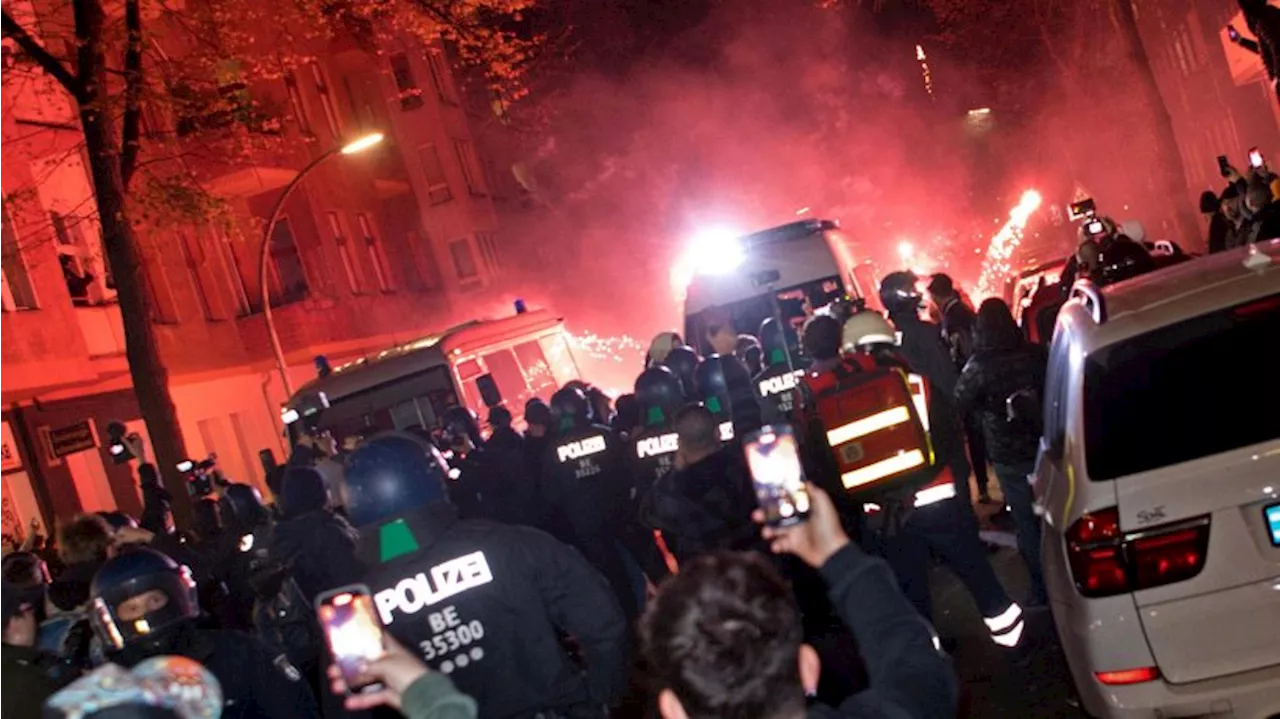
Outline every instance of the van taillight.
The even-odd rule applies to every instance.
[[[1069,561],[1077,589],[1085,597],[1101,597],[1165,585],[1194,577],[1203,568],[1207,550],[1210,520],[1207,516],[1125,535],[1120,532],[1118,510],[1113,507],[1084,515],[1071,526],[1066,536]]]

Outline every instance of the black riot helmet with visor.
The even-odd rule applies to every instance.
[[[922,303],[922,295],[917,287],[918,279],[914,273],[906,271],[892,272],[882,280],[879,290],[881,303],[890,315],[913,314],[918,311]]]
[[[635,383],[635,396],[639,406],[641,422],[644,427],[656,427],[669,426],[673,420],[676,411],[686,403],[680,379],[669,369],[663,366],[656,365],[647,369],[639,375]]]
[[[196,583],[189,568],[179,564],[163,553],[147,548],[137,548],[124,552],[104,563],[92,580],[90,595],[90,622],[97,637],[108,652],[118,652],[133,646],[148,651],[161,650],[177,628],[196,619],[200,614]]]
[[[565,431],[590,424],[592,420],[592,411],[591,404],[583,390],[570,384],[566,385],[551,396],[550,406],[553,412],[558,419],[560,431]]]
[[[735,436],[758,428],[761,423],[761,414],[751,378],[744,365],[731,355],[711,355],[698,367],[696,379],[699,393],[704,404],[720,422],[732,421]]]
[[[434,445],[405,432],[391,431],[373,436],[349,456],[344,474],[345,510],[352,524],[358,528],[386,523],[412,511],[432,504],[447,503],[449,499],[446,483],[449,471],[443,457]]]
[[[266,524],[270,518],[270,510],[265,506],[261,494],[257,488],[245,483],[231,483],[223,489],[219,502],[223,521],[229,526],[233,526],[238,529],[249,530]]]
[[[683,346],[672,349],[668,354],[663,364],[673,372],[680,381],[687,401],[697,401],[698,395],[695,374],[700,361],[699,357],[691,347]]]

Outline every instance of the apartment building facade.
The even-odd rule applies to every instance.
[[[1237,167],[1245,168],[1249,148],[1258,146],[1276,167],[1280,160],[1280,108],[1260,57],[1229,40],[1227,26],[1232,26],[1248,39],[1252,37],[1237,3],[1230,0],[1133,0],[1141,36],[1166,105],[1173,121],[1187,175],[1190,203],[1204,190],[1221,191],[1223,182],[1218,171],[1217,156],[1226,154]]]
[[[270,450],[280,459],[287,451],[278,417],[285,393],[272,356],[262,305],[258,264],[266,221],[283,189],[312,158],[370,131],[386,134],[383,143],[357,155],[335,155],[306,176],[285,204],[269,240],[269,302],[295,384],[314,375],[313,358],[324,354],[336,364],[474,316],[469,307],[499,280],[501,263],[490,169],[481,161],[445,50],[406,40],[377,54],[335,44],[275,82],[247,88],[267,106],[281,108],[283,149],[244,161],[192,160],[205,188],[223,201],[231,221],[142,228],[145,280],[154,305],[152,320],[171,376],[171,390],[190,455],[214,453],[227,476],[264,487],[259,451]],[[3,313],[0,317],[3,420],[3,524],[9,536],[36,518],[43,526],[74,513],[118,507],[136,513],[142,506],[130,466],[114,464],[107,449],[107,423],[118,420],[145,436],[125,361],[123,332],[109,267],[104,262],[87,165],[73,105],[53,91],[10,80],[3,84]],[[143,130],[171,130],[179,120],[148,111]]]

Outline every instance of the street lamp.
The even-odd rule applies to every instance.
[[[360,137],[349,143],[334,147],[316,157],[300,171],[287,185],[274,204],[263,234],[260,258],[260,288],[265,322],[277,366],[286,396],[293,395],[293,389],[284,352],[275,325],[270,303],[268,273],[269,252],[272,235],[285,203],[295,189],[308,174],[328,159],[336,155],[349,155],[358,153],[378,144],[384,139],[384,134],[375,132]]]

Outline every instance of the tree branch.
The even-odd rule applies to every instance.
[[[124,59],[125,89],[125,107],[122,125],[122,143],[121,166],[122,182],[127,190],[137,165],[140,148],[141,104],[143,85],[142,21],[139,0],[125,0],[125,20],[127,41]]]
[[[2,24],[3,36],[11,39],[46,72],[56,80],[70,93],[78,99],[81,94],[82,85],[79,78],[74,74],[56,58],[5,10],[2,14]]]

